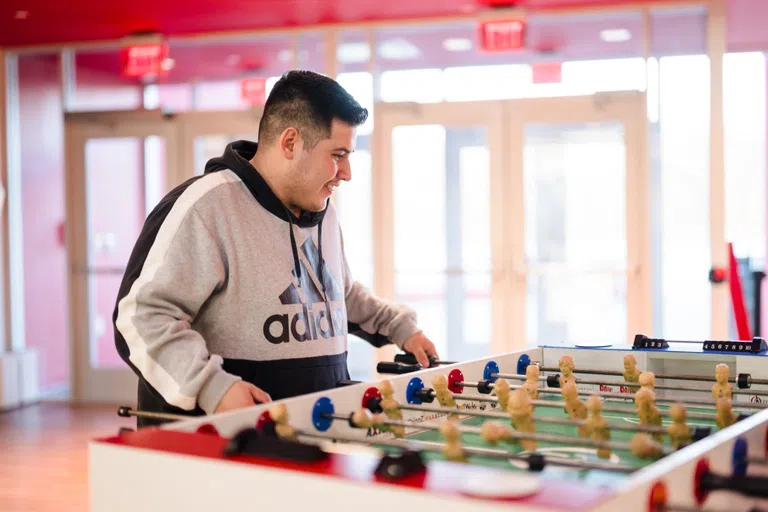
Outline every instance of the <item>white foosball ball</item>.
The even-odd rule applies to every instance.
[[[638,336],[633,347],[541,347],[475,360],[420,369],[404,360],[380,364],[379,371],[393,373],[373,383],[350,383],[331,390],[207,417],[170,417],[164,426],[123,433],[89,443],[91,511],[156,510],[213,511],[354,510],[390,512],[394,510],[651,512],[658,511],[748,512],[768,511],[768,412],[763,409],[768,395],[768,360],[765,342],[668,342]],[[121,407],[122,416],[152,414]]]

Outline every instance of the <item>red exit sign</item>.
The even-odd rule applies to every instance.
[[[241,81],[241,98],[250,105],[263,105],[266,101],[266,78],[260,77],[253,78],[246,78]]]
[[[496,20],[481,22],[479,26],[481,42],[481,47],[486,51],[495,51],[493,52],[518,50],[524,47],[526,25],[524,19],[508,19],[506,20]]]
[[[166,43],[151,43],[126,46],[121,49],[121,64],[123,75],[130,77],[137,77],[151,75],[161,75],[164,71],[163,62],[168,56],[168,47]]]

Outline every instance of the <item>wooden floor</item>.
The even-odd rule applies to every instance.
[[[87,443],[89,439],[117,433],[121,426],[135,428],[135,420],[117,417],[115,406],[105,407],[79,407],[60,402],[53,402],[34,405],[11,411],[0,412],[0,512],[76,511],[88,511]]]

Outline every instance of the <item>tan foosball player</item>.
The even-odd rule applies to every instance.
[[[712,397],[716,404],[721,398],[732,400],[732,388],[728,381],[729,375],[729,368],[727,364],[721,363],[716,366],[715,375],[716,382],[712,387]]]
[[[736,423],[738,416],[733,412],[731,399],[722,398],[717,401],[716,410],[716,423],[719,428],[723,429]]]
[[[511,415],[511,422],[515,430],[522,433],[528,433],[535,434],[535,423],[533,417],[533,409],[527,393],[521,387],[510,394],[507,412]],[[524,439],[519,442],[524,449],[531,452],[536,450],[537,446],[536,440],[530,439]]]
[[[538,365],[528,365],[526,369],[526,380],[522,386],[522,388],[528,393],[530,400],[538,400],[539,391],[539,387],[538,380],[540,375],[540,371]]]
[[[461,442],[461,433],[455,421],[450,419],[446,419],[441,422],[440,428],[440,432],[444,439],[444,443],[443,454],[447,460],[455,462],[466,462],[467,458],[466,452]]]
[[[572,356],[564,355],[559,359],[560,381],[560,387],[562,390],[564,386],[570,383],[576,384],[576,378],[573,372],[575,368],[575,364],[573,360]]]
[[[624,371],[623,376],[626,382],[634,383],[638,382],[641,372],[637,368],[637,362],[635,356],[632,354],[626,354],[624,357]]]
[[[662,417],[655,404],[655,394],[650,388],[644,387],[639,390],[635,396],[635,403],[638,417],[641,425],[661,427],[662,423]],[[663,442],[663,434],[657,433],[652,436],[658,442]]]
[[[502,379],[497,379],[494,383],[494,392],[499,402],[499,408],[505,411],[508,409],[508,404],[510,393],[510,388],[509,384],[506,380]]]
[[[296,440],[296,435],[295,430],[288,422],[288,416],[287,409],[285,404],[279,404],[269,408],[269,415],[275,425],[275,432],[279,438],[287,440]]]
[[[449,390],[447,378],[443,375],[439,375],[432,379],[432,386],[436,397],[441,406],[446,407],[456,407],[456,402],[452,392]]]
[[[386,417],[392,420],[402,421],[403,419],[402,411],[398,407],[399,403],[393,399],[394,391],[389,380],[383,380],[380,385],[379,388],[382,398],[380,405]],[[391,425],[386,428],[393,433],[397,437],[403,437],[405,434],[405,430],[403,426],[397,425]]]
[[[667,429],[667,432],[675,449],[688,445],[692,442],[692,436],[690,428],[686,422],[687,415],[685,406],[676,402],[670,408],[669,413],[672,423]]]
[[[562,395],[565,402],[565,408],[566,412],[572,419],[579,420],[586,420],[588,413],[586,405],[580,400],[576,386],[570,382],[562,390]],[[585,437],[590,434],[586,425],[580,425],[578,428],[578,434]]]
[[[642,389],[647,389],[653,392],[655,385],[655,377],[654,373],[650,372],[642,372],[638,378],[638,382]]]
[[[512,441],[512,429],[508,426],[496,421],[486,421],[481,427],[481,436],[483,440],[494,446],[500,442],[508,442]]]
[[[587,426],[591,439],[599,441],[610,441],[610,433],[607,422],[602,415],[602,403],[600,397],[593,395],[587,401],[587,407],[589,415],[587,422]],[[610,458],[611,450],[608,448],[601,447],[597,449],[597,456],[604,459]]]

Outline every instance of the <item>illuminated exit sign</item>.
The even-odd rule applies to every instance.
[[[521,19],[509,19],[505,20],[494,20],[481,22],[479,27],[482,50],[497,52],[518,50],[524,47],[525,39],[525,21]]]
[[[138,77],[150,75],[159,75],[165,72],[164,62],[168,57],[168,46],[166,42],[155,43],[128,45],[121,48],[121,65],[123,75],[129,77]]]

